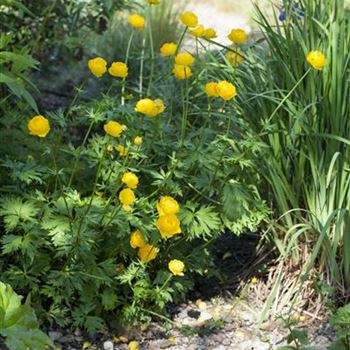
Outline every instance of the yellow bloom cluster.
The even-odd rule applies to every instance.
[[[139,230],[136,230],[131,234],[130,239],[130,243],[131,247],[135,249],[139,249],[138,252],[138,256],[142,262],[148,262],[155,259],[157,255],[158,251],[157,247],[147,243],[146,242],[142,234]]]
[[[104,131],[108,134],[114,137],[119,137],[123,131],[123,126],[119,123],[115,121],[108,121],[104,126]]]
[[[206,94],[210,97],[219,97],[226,101],[233,99],[237,95],[237,91],[235,85],[227,81],[221,81],[218,83],[214,82],[210,82],[206,84],[205,89]]]
[[[163,44],[160,49],[160,52],[163,57],[169,56],[173,56],[176,52],[177,48],[177,46],[176,44],[172,42],[168,42]]]
[[[193,12],[187,11],[183,13],[182,13],[180,17],[181,22],[186,26],[192,28],[197,26],[198,22],[198,17]]]
[[[137,176],[137,175],[132,172],[125,172],[122,177],[121,180],[126,186],[132,189],[134,189],[138,186],[139,180]]]
[[[95,57],[97,58],[90,59],[88,62],[88,66],[92,74],[96,76],[98,78],[102,77],[107,71],[107,64],[106,60],[101,57]],[[110,75],[115,77],[124,78],[128,76],[128,68],[126,64],[127,63],[119,62],[113,62],[109,68],[108,67],[108,71]]]
[[[42,138],[46,137],[50,130],[50,125],[48,119],[41,115],[37,115],[30,119],[27,126],[30,134]]]
[[[177,201],[173,197],[169,196],[163,196],[157,204],[157,208],[159,217],[156,223],[157,227],[160,232],[161,236],[165,239],[170,238],[177,234],[181,233],[180,222],[176,215],[180,211],[180,207]]]
[[[122,145],[118,145],[116,148],[117,152],[118,150],[119,155],[123,157],[128,155],[128,151],[129,152],[127,148]]]
[[[151,5],[156,5],[160,3],[160,0],[148,0],[148,3]]]
[[[326,59],[325,55],[321,52],[316,50],[309,52],[306,58],[307,62],[316,70],[322,70],[326,63]]]
[[[170,271],[171,271],[173,275],[178,276],[182,276],[184,275],[183,270],[184,272],[185,265],[181,260],[173,259],[168,263],[168,267]]]
[[[140,113],[151,117],[155,117],[161,113],[165,110],[165,106],[163,101],[160,99],[152,100],[148,98],[146,98],[138,101],[135,108],[135,111]]]
[[[243,29],[237,28],[236,29],[232,29],[229,35],[228,36],[229,40],[230,40],[235,44],[239,45],[241,44],[245,44],[247,40],[247,34]]]
[[[135,195],[134,191],[129,188],[127,188],[122,190],[121,190],[119,194],[119,199],[122,204],[122,208],[126,211],[130,211],[132,210],[131,206],[134,202],[136,198]]]
[[[128,23],[134,28],[140,30],[144,28],[146,22],[144,17],[138,14],[131,14],[128,19]]]
[[[183,53],[178,53],[175,57],[175,63],[174,67],[173,72],[176,78],[181,80],[189,78],[192,74],[191,69],[189,66],[195,62],[195,58],[189,53],[185,52],[181,52]]]

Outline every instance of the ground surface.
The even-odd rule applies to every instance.
[[[140,350],[157,350],[161,349],[178,350],[272,350],[286,344],[287,331],[283,327],[283,322],[278,318],[265,322],[258,328],[259,318],[266,295],[263,282],[260,278],[256,284],[251,282],[252,276],[249,272],[249,268],[257,258],[254,253],[259,238],[258,234],[248,234],[238,238],[231,234],[226,234],[219,239],[215,246],[216,264],[220,272],[219,278],[214,280],[203,279],[198,281],[196,288],[188,300],[179,305],[169,308],[169,314],[173,323],[158,319],[147,329],[142,331],[138,329],[117,331],[91,338],[83,334],[79,329],[74,332],[61,330],[52,330],[48,333],[54,341],[58,349],[67,350],[75,350],[82,349],[85,343],[86,349],[95,350],[128,350],[130,341],[137,341],[140,345]],[[334,333],[327,323],[320,320],[312,320],[312,316],[306,313],[302,322],[298,322],[297,329],[305,329],[309,332],[310,343],[315,346],[315,350],[325,350],[334,337]],[[260,270],[260,264],[253,269]]]

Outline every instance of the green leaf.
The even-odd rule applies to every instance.
[[[0,282],[0,333],[5,339],[5,344],[12,350],[25,350],[30,349],[43,350],[47,348],[47,346],[53,346],[52,342],[48,336],[38,329],[39,325],[33,310],[27,301],[23,306],[21,302],[22,297],[16,294],[11,287],[12,286]]]
[[[203,206],[196,210],[196,206],[188,202],[183,209],[180,214],[181,220],[182,225],[186,226],[186,230],[188,231],[188,235],[189,239],[203,237],[203,238],[212,236],[216,232],[221,231],[222,227],[221,221],[218,214],[212,206]]]
[[[27,201],[23,202],[23,200],[19,198],[12,197],[8,197],[0,200],[0,216],[3,216],[4,218],[5,227],[7,231],[11,231],[17,227],[21,222],[36,222],[36,216],[39,210],[33,202]]]

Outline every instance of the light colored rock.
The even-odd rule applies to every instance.
[[[114,345],[112,341],[105,341],[103,344],[103,349],[106,350],[112,350],[114,349]]]

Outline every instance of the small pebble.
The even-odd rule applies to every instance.
[[[106,350],[112,350],[114,349],[114,345],[112,341],[105,341],[103,344],[103,349]]]

